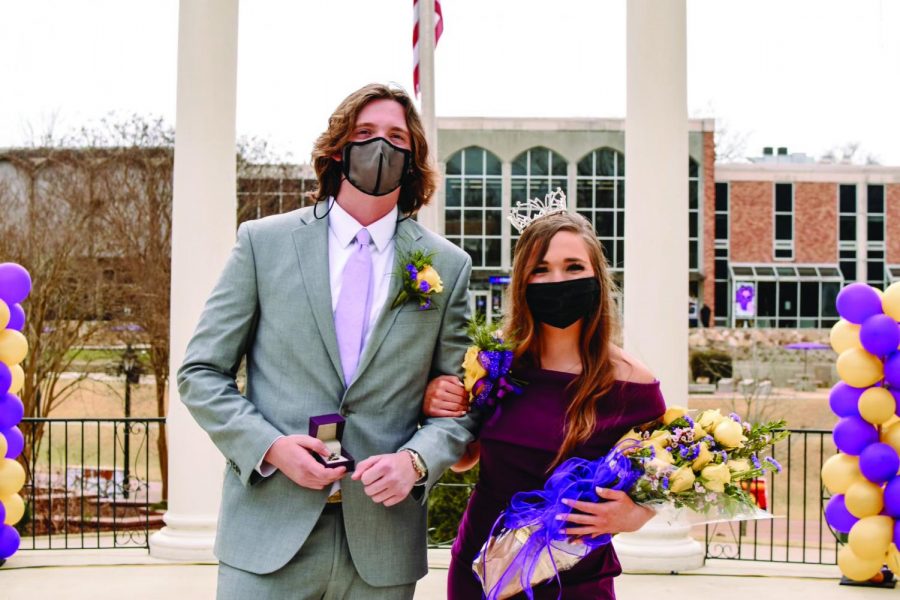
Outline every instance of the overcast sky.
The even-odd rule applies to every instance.
[[[900,166],[900,2],[883,0],[688,0],[688,102],[691,116],[717,117],[731,133],[747,136],[747,154],[758,155],[765,144],[816,155],[854,140],[883,163]],[[162,116],[174,123],[178,4],[177,0],[0,0],[0,147],[21,145],[52,128],[58,134],[111,113]],[[529,116],[624,117],[625,107],[625,0],[442,0],[445,29],[436,54],[437,115],[442,116]],[[297,161],[307,161],[311,144],[342,97],[369,81],[393,81],[412,89],[411,0],[242,0],[240,15],[237,127],[239,134],[262,137]]]

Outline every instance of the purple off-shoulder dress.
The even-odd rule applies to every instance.
[[[453,546],[448,581],[448,599],[453,600],[477,600],[483,597],[481,587],[472,571],[473,560],[488,537],[494,523],[515,492],[542,489],[547,478],[547,471],[564,439],[565,414],[571,395],[565,388],[576,377],[568,373],[535,369],[516,373],[517,378],[527,382],[522,395],[506,397],[497,413],[484,424],[480,436],[480,475],[460,524],[457,538]],[[573,456],[593,460],[605,455],[629,428],[659,418],[666,409],[658,382],[646,384],[617,381],[599,404],[596,429],[591,438],[576,448]],[[611,544],[598,548],[569,570],[560,573],[564,600],[593,600],[614,599],[613,578],[622,571]],[[535,587],[536,599],[557,599],[560,591],[555,581]],[[525,598],[521,593],[516,599]]]

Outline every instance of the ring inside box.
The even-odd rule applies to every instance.
[[[313,457],[319,462],[328,468],[346,467],[348,471],[354,469],[355,461],[342,445],[341,440],[346,420],[340,414],[329,414],[311,417],[309,427],[310,435],[324,442],[330,454],[327,458],[314,452]]]

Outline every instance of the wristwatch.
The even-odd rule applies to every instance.
[[[418,452],[409,448],[403,448],[400,450],[409,454],[411,459],[412,465],[417,475],[417,479],[414,485],[422,485],[427,479],[428,471],[424,461]]]

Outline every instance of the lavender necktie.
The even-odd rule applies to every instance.
[[[347,262],[342,273],[341,289],[334,314],[334,320],[341,362],[343,369],[346,386],[350,384],[356,372],[363,347],[371,308],[372,286],[372,257],[369,245],[371,239],[367,229],[361,229],[355,238],[357,245]]]

